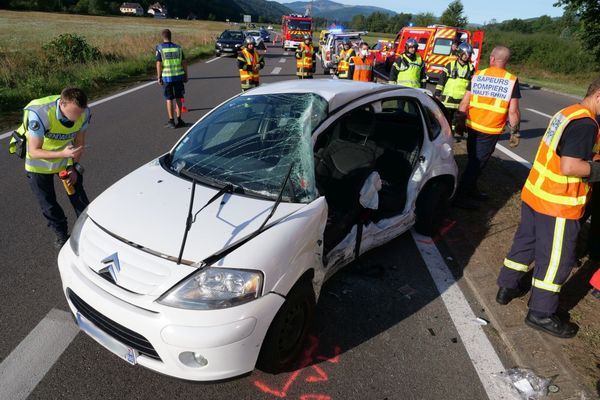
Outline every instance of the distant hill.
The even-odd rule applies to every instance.
[[[356,15],[363,15],[367,16],[375,12],[381,12],[391,16],[396,15],[396,12],[388,9],[372,6],[352,6],[346,5],[329,0],[315,0],[313,3],[313,8],[312,12],[313,16],[329,19],[335,19],[341,21],[349,21]],[[296,1],[289,3],[285,3],[285,5],[296,13],[304,14],[305,11],[309,5],[311,1]]]

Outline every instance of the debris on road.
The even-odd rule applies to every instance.
[[[478,317],[473,321],[476,323],[481,326],[485,326],[489,324],[489,321],[486,320],[482,318]]]
[[[412,296],[416,295],[418,292],[418,291],[410,286],[410,285],[407,284],[397,289],[403,296],[409,300],[413,299],[412,298]]]
[[[548,393],[551,380],[537,375],[530,369],[516,367],[494,375],[502,382],[509,387],[512,392],[517,394],[524,400],[536,400],[544,398]],[[552,385],[554,390],[558,389],[557,385]]]

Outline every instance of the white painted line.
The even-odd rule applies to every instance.
[[[11,131],[0,135],[0,140],[8,137],[11,136],[12,132],[13,131]]]
[[[280,67],[275,67],[271,73],[272,74],[279,74],[281,72],[282,68]]]
[[[552,116],[536,110],[534,109],[528,108],[524,108],[529,111],[545,117],[551,119],[552,117]]]
[[[221,58],[220,57],[217,57],[213,58],[209,60],[208,60],[204,63],[208,63],[207,64],[217,60]]]
[[[286,58],[281,58],[279,61],[279,63],[285,63],[286,62]]]
[[[284,56],[288,56],[289,54],[287,51],[283,53]]]
[[[481,326],[475,322],[476,317],[433,241],[428,237],[420,235],[411,229],[413,238],[445,305],[466,349],[469,357],[490,400],[509,399],[518,399],[515,395],[508,393],[506,389],[492,374],[503,372],[505,368]]]
[[[500,144],[497,144],[496,149],[502,152],[510,157],[525,167],[529,169],[531,169],[533,164],[515,153],[504,146]]]
[[[44,318],[7,357],[0,365],[0,399],[8,399],[15,400],[26,399],[36,386],[43,378],[77,334],[79,330],[68,312],[52,309]]]

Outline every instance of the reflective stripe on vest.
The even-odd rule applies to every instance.
[[[465,65],[461,65],[456,59],[454,62],[447,64],[451,67],[446,71],[447,75],[447,79],[442,92],[441,101],[448,108],[452,108],[457,109],[466,91],[470,79],[474,69],[472,65],[468,61]]]
[[[348,51],[342,50],[339,55],[339,60],[337,70],[339,78],[346,79],[349,75],[349,61],[355,54],[353,49],[349,49]]]
[[[421,80],[421,72],[424,65],[421,57],[417,53],[414,61],[409,58],[406,54],[402,54],[401,57],[408,66],[406,69],[399,69],[396,62],[393,67],[399,70],[396,81],[398,85],[406,86],[416,88],[421,88],[420,78]]]
[[[364,60],[358,56],[353,57],[354,65],[354,70],[352,80],[359,81],[367,82],[371,82],[372,78],[373,66],[373,60],[367,56]]]
[[[308,76],[312,75],[313,61],[313,57],[314,49],[312,45],[307,45],[303,42],[298,48],[296,52],[296,58],[297,76]]]
[[[539,146],[533,165],[521,194],[522,200],[532,208],[539,213],[559,218],[578,219],[583,216],[590,189],[589,184],[584,182],[582,178],[563,175],[560,171],[560,157],[557,153],[557,148],[563,133],[568,124],[573,121],[584,118],[590,118],[595,121],[591,111],[577,103],[560,111],[553,116],[547,128]],[[600,145],[600,130],[596,142],[595,151]]]
[[[72,127],[65,127],[56,116],[57,101],[61,95],[55,95],[40,99],[35,100],[29,103],[25,108],[24,126],[27,126],[28,113],[33,112],[37,115],[44,126],[45,132],[42,146],[42,150],[53,151],[60,151],[67,147],[73,140],[81,129],[85,122],[86,112],[82,114]],[[64,169],[68,166],[72,165],[72,159],[68,158],[38,159],[31,158],[29,151],[27,151],[25,161],[25,169],[30,172],[49,174],[56,173]]]
[[[517,77],[503,69],[492,67],[479,72],[473,76],[471,83],[471,90],[472,94],[467,112],[466,126],[483,133],[492,134],[500,134],[503,132],[514,87],[516,83]]]
[[[253,70],[249,71],[242,69],[239,70],[242,89],[247,89],[252,88],[258,86],[259,80],[259,71],[254,72]],[[254,67],[259,64],[258,55],[256,51],[251,52],[246,48],[244,48],[241,53],[240,57],[238,59],[245,61],[246,65]]]
[[[162,78],[169,78],[181,76],[185,74],[182,64],[182,55],[181,48],[177,46],[178,47],[160,47],[160,50],[162,62]]]

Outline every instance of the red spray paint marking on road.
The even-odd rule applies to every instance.
[[[443,226],[441,227],[439,231],[433,238],[424,240],[417,240],[418,242],[426,244],[433,244],[437,243],[453,228],[456,223],[456,221],[454,220],[450,220],[446,219]]]
[[[254,385],[263,392],[279,398],[287,398],[287,394],[289,390],[299,377],[305,371],[309,371],[307,368],[310,364],[313,373],[305,378],[305,382],[311,383],[328,381],[330,376],[318,365],[311,365],[315,360],[320,360],[329,362],[333,364],[339,363],[341,351],[339,346],[334,346],[334,357],[329,357],[322,355],[315,355],[317,349],[319,345],[319,341],[317,337],[311,335],[309,338],[309,344],[305,351],[299,368],[291,374],[281,389],[272,388],[265,383],[258,380],[254,381]],[[331,396],[324,394],[304,394],[300,396],[299,400],[332,400]]]

